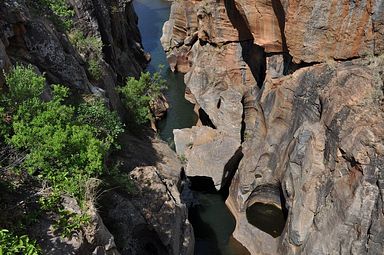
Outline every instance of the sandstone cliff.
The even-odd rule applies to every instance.
[[[186,73],[185,80],[188,90],[187,98],[197,105],[201,121],[197,127],[174,131],[177,152],[186,157],[186,175],[211,177],[218,189],[231,180],[230,193],[227,203],[238,222],[234,235],[252,254],[381,254],[384,248],[383,181],[383,81],[384,1],[262,1],[254,0],[202,1],[184,0],[173,2],[169,21],[164,24],[162,42],[172,69]],[[275,238],[249,223],[247,219],[247,209],[256,203],[273,204],[285,213],[286,223],[281,235]]]

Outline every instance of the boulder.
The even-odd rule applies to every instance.
[[[190,177],[201,176],[211,177],[216,188],[218,190],[224,186],[228,180],[230,175],[233,171],[232,167],[233,161],[239,160],[239,155],[236,154],[240,146],[240,142],[233,137],[229,136],[225,133],[205,126],[197,127],[196,126],[189,129],[174,130],[174,136],[176,151],[185,165],[185,174]]]

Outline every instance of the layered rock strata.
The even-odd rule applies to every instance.
[[[227,174],[225,168],[239,149],[241,142],[242,129],[247,118],[243,118],[243,115],[250,116],[244,109],[243,105],[253,101],[258,88],[257,83],[262,83],[264,72],[264,50],[253,42],[253,36],[248,27],[243,25],[247,22],[242,17],[234,2],[218,1],[179,1],[173,3],[170,20],[164,25],[162,41],[164,47],[167,52],[171,68],[181,71],[188,71],[185,77],[185,82],[192,96],[187,98],[199,108],[202,124],[210,126],[211,129],[202,127],[188,130],[175,131],[175,143],[178,154],[186,156],[186,174],[190,176],[198,176],[205,175],[213,177],[215,185],[219,190],[225,182]],[[200,136],[207,140],[203,150],[199,143],[194,146],[187,146],[191,139],[196,136]],[[219,154],[220,162],[209,170],[213,160],[217,161]],[[264,39],[272,45],[276,44],[281,46],[281,42]],[[193,164],[191,158],[199,158],[199,163]],[[210,151],[205,157],[201,157],[202,151]],[[221,153],[224,146],[226,153]]]
[[[252,254],[286,254],[309,253],[328,254],[336,251],[341,254],[379,254],[383,247],[384,216],[382,212],[383,200],[381,195],[382,187],[383,135],[384,116],[383,112],[382,69],[382,61],[369,63],[360,61],[337,63],[333,65],[321,64],[298,70],[292,75],[266,81],[256,108],[259,109],[253,132],[243,145],[244,156],[237,173],[232,182],[228,204],[237,219],[237,226],[233,236],[245,244]],[[284,199],[280,206],[288,211],[286,226],[281,236],[271,242],[271,237],[246,223],[245,212],[254,198],[254,191],[265,185],[277,185]],[[263,247],[258,244],[265,242],[272,243],[274,247]],[[247,236],[249,232],[254,233],[251,243]]]
[[[355,2],[343,1],[308,1],[304,2],[293,0],[287,0],[285,4],[286,21],[285,26],[285,36],[289,50],[295,62],[303,61],[308,63],[313,62],[322,62],[331,59],[347,59],[376,54],[384,54],[384,48],[383,38],[384,34],[384,2],[367,0]]]
[[[173,2],[170,20],[164,25],[162,41],[172,69],[186,73],[185,80],[190,93],[187,98],[200,108],[201,123],[210,126],[174,131],[177,152],[185,157],[187,175],[200,175],[212,177],[217,188],[225,182],[225,165],[230,159],[230,150],[242,149],[243,158],[232,181],[227,204],[237,220],[234,236],[253,254],[380,254],[384,247],[383,180],[383,68],[383,1],[267,1],[247,0],[221,1],[184,1]],[[248,223],[246,211],[254,202],[274,205],[286,215],[286,225],[280,237],[275,238]],[[274,187],[273,196],[265,196],[264,187]],[[218,137],[222,132],[226,140],[232,139],[231,146]],[[222,153],[216,151],[217,143],[222,145]]]

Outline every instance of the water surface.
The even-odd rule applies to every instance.
[[[163,0],[133,0],[135,10],[139,18],[139,27],[142,37],[144,49],[151,54],[151,61],[147,71],[154,72],[159,70],[159,64],[164,66],[162,73],[168,84],[168,91],[165,93],[170,105],[170,108],[167,113],[167,117],[160,121],[158,124],[160,136],[162,139],[171,143],[173,140],[173,129],[190,128],[197,122],[197,117],[193,110],[193,105],[187,101],[184,97],[185,86],[184,81],[184,75],[179,73],[173,73],[170,69],[164,52],[160,42],[160,38],[162,34],[162,26],[169,16],[171,3]]]
[[[184,75],[171,72],[168,65],[165,54],[160,43],[163,23],[168,19],[170,10],[170,2],[162,0],[134,0],[134,5],[136,12],[139,17],[139,27],[141,32],[144,49],[151,54],[152,59],[148,69],[151,72],[158,71],[158,65],[161,64],[165,67],[162,73],[168,82],[169,90],[165,93],[170,104],[170,108],[165,119],[158,123],[161,138],[166,141],[173,141],[173,129],[187,128],[193,126],[196,122],[197,118],[193,110],[193,105],[184,99],[185,84],[183,79]],[[196,240],[195,251],[195,255],[248,255],[248,251],[231,236],[235,226],[235,221],[225,204],[225,196],[208,185],[204,185],[203,189],[195,190],[200,204],[189,210],[189,217],[192,223]]]

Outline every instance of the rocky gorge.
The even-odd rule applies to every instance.
[[[226,202],[237,222],[233,236],[253,254],[380,254],[384,251],[383,178],[383,41],[384,1],[319,1],[197,0],[173,1],[169,20],[164,25],[162,43],[172,70],[185,72],[186,98],[194,104],[201,121],[195,127],[174,131],[176,151],[185,158],[185,171],[187,176],[200,176],[211,177],[217,190],[230,186]],[[269,204],[284,215],[285,224],[278,234],[274,235],[256,225],[249,219],[263,216],[255,207]],[[266,225],[272,225],[276,218],[266,217]]]
[[[43,96],[47,101],[51,97],[49,85],[60,83],[70,88],[73,101],[79,100],[80,95],[94,95],[104,98],[110,108],[118,113],[121,119],[126,122],[131,121],[131,113],[124,108],[116,88],[123,83],[127,77],[139,77],[148,64],[150,57],[143,49],[141,36],[137,25],[138,19],[131,1],[90,1],[62,1],[73,11],[71,31],[67,30],[50,7],[49,2],[39,1],[5,0],[0,2],[0,89],[6,89],[4,75],[16,65],[28,65],[45,76],[47,81],[46,92]],[[87,213],[91,221],[69,236],[65,236],[56,229],[54,220],[58,217],[53,213],[46,213],[38,217],[37,222],[29,227],[26,234],[37,242],[44,254],[192,254],[194,240],[191,226],[187,218],[187,207],[181,202],[179,193],[181,165],[176,155],[166,143],[156,138],[154,132],[145,127],[139,132],[134,133],[127,131],[120,138],[121,149],[108,156],[105,163],[107,168],[113,168],[109,161],[118,162],[122,173],[129,174],[135,192],[126,192],[124,187],[96,191],[89,185],[89,191],[99,198],[88,207]],[[31,209],[28,200],[33,192],[37,192],[32,197],[38,196],[44,188],[35,182],[25,180],[19,195],[3,193],[1,197],[3,211],[10,203],[16,214],[35,213],[36,207]],[[62,197],[62,209],[80,216],[81,208],[72,197]],[[14,181],[12,176],[7,180],[7,167],[0,166],[1,182]],[[12,215],[1,212],[1,229],[12,223],[3,221],[12,219]],[[1,159],[3,163],[5,153],[2,146]],[[85,40],[82,46],[75,40]]]
[[[383,254],[384,247],[384,0],[351,1],[243,0],[173,0],[169,19],[164,25],[161,40],[171,71],[185,73],[185,98],[191,102],[199,119],[192,128],[173,129],[175,152],[146,126],[137,132],[125,131],[119,139],[121,148],[108,156],[104,163],[107,168],[113,169],[112,161],[119,163],[119,171],[129,176],[135,191],[127,192],[126,187],[103,188],[88,210],[91,222],[66,238],[54,230],[55,213],[45,213],[28,228],[27,235],[39,243],[43,254],[130,254],[134,255],[177,254],[205,254],[194,244],[198,226],[191,223],[196,204],[194,186],[206,185],[203,190],[225,197],[227,209],[220,205],[212,217],[218,220],[229,220],[227,207],[233,215],[234,231],[230,240],[238,248],[228,254],[257,254]],[[0,0],[0,89],[6,91],[5,74],[18,64],[29,65],[48,79],[44,99],[50,100],[50,85],[60,83],[71,89],[73,102],[80,95],[96,95],[103,98],[126,124],[131,121],[131,112],[124,107],[116,88],[123,84],[127,77],[139,77],[148,65],[151,57],[145,51],[138,25],[138,16],[131,0],[65,0],[72,12],[72,31],[66,31],[44,0]],[[27,178],[17,196],[1,195],[0,228],[11,224],[3,221],[10,214],[23,214],[30,209],[25,201],[34,193],[40,194],[42,187]],[[79,215],[81,208],[73,198],[66,196],[62,197],[62,208]],[[7,176],[2,165],[3,150],[0,150],[0,190]],[[78,45],[79,34],[92,39],[85,45]],[[12,213],[5,213],[4,205],[12,204]],[[221,227],[226,222],[215,222]]]

